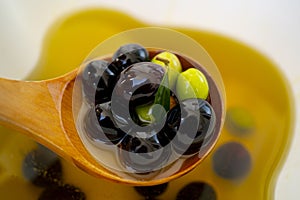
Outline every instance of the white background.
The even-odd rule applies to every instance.
[[[297,105],[297,116],[299,116],[300,92],[300,0],[249,0],[245,1],[237,0],[193,0],[153,0],[149,1],[133,0],[122,1],[112,0],[87,0],[83,1],[75,0],[0,0],[0,77],[4,77],[20,79],[26,76],[34,65],[38,58],[40,45],[44,34],[49,25],[59,16],[67,12],[85,7],[101,6],[121,10],[145,22],[157,25],[172,25],[205,29],[219,32],[242,41],[258,49],[274,61],[283,71],[291,83]],[[299,118],[296,119],[295,135],[289,155],[277,182],[275,200],[300,200],[300,194],[299,188],[300,176],[300,137]]]

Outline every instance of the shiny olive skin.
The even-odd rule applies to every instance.
[[[98,104],[99,105],[96,105],[95,109],[91,109],[86,113],[84,127],[87,135],[93,142],[108,145],[117,144],[124,138],[125,134],[124,132],[117,127],[116,127],[114,122],[110,111],[109,104],[105,105],[106,109],[105,108]]]
[[[165,163],[167,163],[169,158],[172,154],[171,145],[169,145],[172,140],[175,136],[177,132],[178,126],[177,122],[180,121],[180,116],[177,111],[176,107],[167,113],[166,121],[162,129],[156,130],[151,129],[151,134],[149,130],[150,137],[142,138],[138,136],[126,135],[124,139],[119,143],[120,149],[119,154],[120,160],[123,166],[127,168],[133,169],[136,173],[148,173],[153,171],[160,166]]]
[[[87,65],[82,72],[81,76],[82,78],[83,91],[85,96],[88,103],[94,103],[95,95],[95,93],[97,89],[98,82],[103,73],[108,66],[109,64],[107,61],[103,60],[94,60],[87,64]]]
[[[149,54],[147,50],[142,46],[138,44],[126,44],[122,46],[114,53],[114,54],[112,58],[114,60],[119,57],[123,54],[125,54],[129,52],[131,52],[137,56],[134,56],[138,58],[142,61],[146,61],[149,60]]]
[[[140,105],[147,104],[153,102],[158,88],[165,73],[164,69],[160,66],[149,62],[141,62],[132,65],[121,73],[120,77],[117,84],[115,86],[112,101],[112,111],[118,125],[123,127],[130,126],[131,118],[134,122],[139,123],[139,118],[136,113],[135,108]],[[129,107],[127,106],[129,101]]]
[[[199,70],[195,68],[189,68],[183,72],[179,75],[176,83],[176,93],[178,94],[178,98],[181,100],[192,98],[200,98],[206,100],[209,94],[209,85],[207,80],[204,74]]]
[[[179,125],[180,128],[172,141],[172,145],[175,151],[180,154],[187,155],[192,155],[200,151],[201,147],[207,143],[212,135],[214,131],[215,123],[215,119],[216,117],[213,109],[210,104],[206,101],[201,99],[186,99],[169,111],[172,112],[180,112],[181,118],[179,124],[178,118],[175,118],[173,127],[175,128]],[[180,109],[177,108],[180,106]],[[193,131],[196,130],[196,132]]]
[[[174,88],[176,83],[178,74],[182,72],[182,69],[181,64],[177,56],[174,54],[170,52],[165,51],[156,55],[151,61],[152,62],[156,64],[158,64],[164,67],[169,69],[168,74],[168,78],[169,86],[170,88]]]
[[[97,88],[95,96],[95,104],[100,104],[105,103],[111,100],[111,98],[112,92],[117,82],[122,71],[131,65],[137,63],[147,61],[150,59],[146,56],[144,56],[140,57],[138,53],[139,49],[135,50],[133,50],[120,55],[120,56],[116,58],[111,62],[103,73],[97,85]]]
[[[163,164],[167,162],[172,153],[170,145],[163,147],[160,142],[156,134],[151,137],[147,138],[134,137],[130,135],[128,135],[124,138],[120,144],[119,155],[121,163],[125,168],[133,170],[134,173],[150,173],[159,169]]]
[[[129,122],[141,125],[139,119],[135,110],[136,106],[154,103],[153,102],[155,95],[164,76],[165,72],[163,67],[150,62],[140,62],[132,65],[121,73],[119,80],[115,87],[112,102],[112,112],[115,118],[116,124],[124,130],[125,128],[127,134],[123,140],[119,144],[120,148],[119,153],[120,161],[125,168],[130,168],[136,173],[147,173],[153,171],[163,163],[168,161],[168,159],[172,153],[169,145],[170,141],[174,136],[167,125],[163,121],[157,122],[161,125],[157,127],[155,122],[140,129],[137,127],[133,128]],[[123,102],[129,102],[129,109],[127,104]],[[142,137],[141,134],[147,137]],[[168,114],[166,118],[168,119]]]
[[[135,113],[131,115],[135,115],[135,118],[139,120],[135,120],[138,124],[143,125],[145,124],[146,125],[154,122],[155,120],[152,113],[153,109],[152,110],[153,105],[152,103],[150,104],[145,104],[137,106],[136,105],[135,112]]]
[[[162,140],[162,145],[164,145],[164,146],[170,143],[176,135],[179,129],[180,124],[181,120],[181,110],[180,105],[177,104],[177,105],[172,108],[172,109],[168,111],[163,133],[165,133],[167,139],[169,140]]]

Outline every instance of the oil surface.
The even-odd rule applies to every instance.
[[[176,195],[181,188],[192,181],[200,181],[210,184],[215,191],[219,200],[246,199],[273,199],[274,187],[280,165],[286,153],[292,133],[291,128],[293,124],[293,108],[289,89],[283,77],[273,64],[259,53],[244,45],[230,39],[212,33],[194,30],[175,28],[198,41],[208,52],[218,67],[222,75],[226,90],[227,120],[219,140],[213,152],[192,172],[170,183],[165,193],[158,198],[163,199],[175,199]],[[91,50],[102,41],[115,34],[128,29],[147,26],[121,13],[109,10],[94,9],[75,13],[63,17],[54,23],[47,33],[38,63],[28,79],[33,80],[40,80],[55,77],[63,74],[79,66]],[[37,199],[42,189],[34,186],[23,178],[21,171],[22,160],[29,151],[36,147],[36,143],[30,140],[24,136],[13,131],[1,128],[0,133],[0,190],[1,198],[8,199]],[[97,179],[84,173],[63,161],[63,182],[74,184],[86,193],[87,199],[96,199],[100,196],[104,199],[124,199],[124,196],[133,199],[142,199],[132,187]],[[214,167],[217,152],[223,145],[233,142],[240,144],[250,155],[249,167],[239,177],[220,175]],[[235,158],[230,158],[229,164],[221,169],[226,172],[230,167],[235,171],[241,171],[239,163],[244,154],[235,154]],[[232,167],[231,163],[238,163]]]

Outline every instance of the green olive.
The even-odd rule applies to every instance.
[[[160,65],[167,68],[168,69],[168,73],[169,87],[171,89],[175,87],[176,82],[178,74],[181,73],[182,69],[181,64],[178,58],[175,54],[166,51],[156,55],[151,61],[152,62],[156,64]]]
[[[232,107],[227,109],[226,114],[225,125],[228,130],[232,133],[241,135],[252,132],[255,128],[255,121],[253,116],[247,109],[240,107]]]
[[[148,124],[152,123],[154,120],[154,118],[152,114],[152,109],[151,109],[153,105],[154,104],[143,104],[145,105],[140,105],[135,108],[139,118],[141,122]]]
[[[178,78],[176,86],[176,92],[179,99],[182,100],[190,98],[196,98],[207,99],[209,92],[209,86],[207,80],[205,76],[202,72],[197,69],[193,68],[189,68],[178,76]]]
[[[161,109],[165,109],[159,104],[153,104],[155,103],[151,104],[140,105],[135,108],[137,113],[138,117],[142,124],[150,124],[154,122],[159,122],[166,113],[166,110],[165,112]]]

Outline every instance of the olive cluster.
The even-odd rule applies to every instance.
[[[86,196],[84,192],[78,187],[64,182],[63,177],[63,168],[61,160],[57,155],[45,147],[39,144],[37,147],[26,154],[22,162],[22,173],[24,178],[33,185],[44,189],[39,195],[38,200],[53,200],[57,199],[70,200],[85,200]]]
[[[87,111],[84,120],[84,128],[87,138],[95,144],[106,147],[113,145],[118,147],[118,155],[120,163],[127,169],[131,169],[134,173],[144,173],[154,171],[162,166],[174,153],[178,155],[195,155],[204,144],[205,139],[210,137],[214,131],[215,121],[215,113],[209,102],[209,86],[205,76],[201,71],[190,66],[187,70],[183,71],[179,58],[174,54],[166,51],[158,53],[151,58],[148,51],[139,44],[126,44],[118,49],[113,55],[111,60],[94,60],[88,63],[82,73],[82,85],[84,98],[90,106],[90,110]]]

